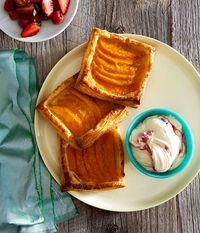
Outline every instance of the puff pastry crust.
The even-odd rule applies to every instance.
[[[124,106],[123,106],[91,97],[80,92],[74,88],[74,87],[78,74],[77,74],[72,77],[67,79],[59,86],[43,101],[37,106],[37,110],[51,123],[61,137],[69,143],[74,147],[80,149],[86,148],[93,144],[101,135],[120,121],[127,115],[127,112]]]
[[[60,141],[61,165],[61,187],[62,191],[85,190],[99,190],[120,188],[124,187],[124,155],[123,148],[120,136],[115,128],[108,131],[104,134],[91,146],[83,150],[77,150],[69,145],[62,138]]]
[[[94,28],[91,34],[89,42],[83,58],[80,73],[75,87],[82,92],[94,97],[137,108],[140,105],[141,99],[144,93],[149,73],[152,67],[155,48],[149,45],[127,37],[96,28]]]

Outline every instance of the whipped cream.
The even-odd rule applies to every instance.
[[[165,172],[176,167],[180,164],[184,157],[185,153],[185,139],[181,125],[174,117],[170,116],[157,115],[153,115],[144,119],[132,132],[129,140],[132,146],[133,155],[138,162],[146,169],[152,171],[161,172]]]

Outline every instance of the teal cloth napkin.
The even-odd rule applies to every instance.
[[[37,96],[36,73],[33,60],[27,56],[25,52],[17,50],[2,50],[0,53],[0,232],[5,233],[49,233],[56,232],[56,224],[71,218],[77,214],[77,210],[74,205],[69,194],[60,192],[60,187],[54,180],[49,173],[42,160],[39,154],[34,135],[34,117],[35,104]]]

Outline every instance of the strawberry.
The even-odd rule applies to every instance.
[[[44,13],[48,16],[50,16],[53,12],[53,0],[42,0],[41,5],[42,3],[42,9]]]
[[[40,15],[42,21],[43,20],[48,20],[49,18],[43,11]]]
[[[57,10],[59,11],[55,11],[53,14],[52,18],[52,22],[55,24],[59,24],[63,22],[64,18],[64,16],[61,11]]]
[[[21,13],[24,14],[33,14],[34,9],[34,5],[33,4],[29,4],[21,7],[16,7],[15,9],[17,12],[21,14]]]
[[[60,7],[58,3],[58,0],[53,0],[53,5],[54,11],[60,10]]]
[[[28,24],[23,30],[21,34],[22,37],[28,37],[36,35],[40,30],[41,26],[36,22],[32,22]]]
[[[20,26],[20,27],[25,28],[30,22],[30,20],[26,19],[20,19],[19,18],[18,23]]]
[[[70,2],[70,0],[58,0],[58,2],[60,6],[61,11],[64,15],[66,13]]]
[[[14,10],[15,5],[14,0],[6,0],[4,4],[4,9],[9,12]]]
[[[26,4],[30,3],[30,0],[15,0],[16,5],[19,6],[28,5]]]
[[[30,21],[30,20],[32,16],[31,14],[26,14],[20,13],[19,15],[19,19],[25,19]]]
[[[9,17],[13,20],[15,20],[19,18],[19,16],[17,12],[15,11],[10,11],[9,13]]]

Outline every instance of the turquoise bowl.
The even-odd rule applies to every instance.
[[[126,143],[125,141],[126,146],[126,150],[128,154],[129,158],[132,163],[139,171],[148,176],[155,178],[160,178],[160,179],[164,178],[168,178],[173,176],[179,173],[185,169],[190,162],[192,158],[194,149],[194,142],[191,130],[189,126],[185,120],[178,114],[175,112],[168,109],[156,108],[158,109],[151,109],[144,112],[135,117],[128,128],[126,135]],[[147,170],[139,164],[135,158],[131,149],[131,145],[129,141],[130,136],[134,128],[141,122],[146,118],[153,115],[158,115],[171,116],[175,118],[179,121],[182,126],[183,132],[185,136],[186,140],[186,152],[185,156],[183,160],[179,165],[179,166],[173,169],[163,173],[153,172]]]

